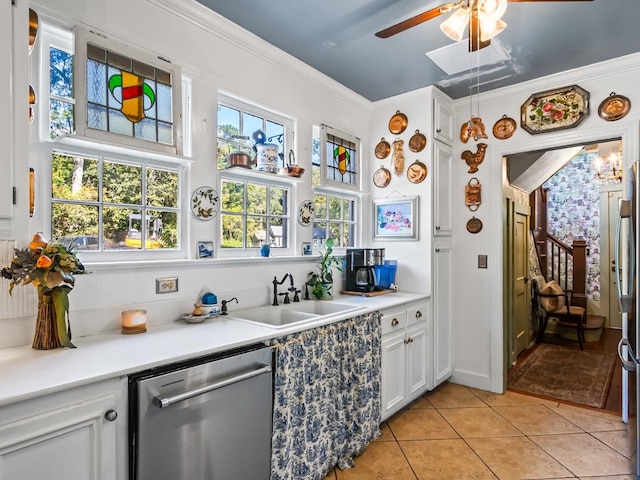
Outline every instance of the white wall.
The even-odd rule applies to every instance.
[[[186,0],[117,0],[89,2],[82,0],[37,0],[30,3],[43,21],[52,18],[67,25],[80,24],[105,33],[135,47],[149,50],[181,65],[184,76],[191,78],[193,91],[192,156],[187,194],[200,185],[216,185],[216,124],[218,92],[232,95],[293,118],[295,123],[295,148],[297,161],[309,171],[296,186],[294,206],[313,196],[310,181],[312,126],[324,123],[357,136],[367,145],[371,103],[311,68],[234,25],[195,2]],[[296,259],[258,258],[240,262],[195,260],[124,266],[120,268],[88,265],[93,274],[78,277],[75,289],[70,295],[71,311],[70,316],[74,335],[87,335],[119,329],[119,311],[136,306],[148,308],[150,323],[173,321],[182,312],[189,312],[202,286],[207,286],[222,298],[238,295],[244,308],[267,302],[273,277],[291,271],[299,287],[315,264],[316,259],[300,257]],[[18,286],[12,298],[8,294],[8,281],[1,279],[0,284],[0,348],[30,344],[35,321],[36,303],[31,287]],[[14,232],[27,232],[13,239],[23,248],[34,231],[46,231],[42,208],[37,205],[35,218],[16,217]],[[189,223],[188,248],[195,251],[195,241],[217,238],[215,222],[201,222],[186,214]],[[155,278],[178,276],[179,293],[155,295]],[[30,163],[40,173],[47,167],[47,157],[33,144],[30,149]],[[311,228],[300,227],[292,218],[295,229],[292,240],[296,246],[311,239]],[[0,259],[9,259],[14,242],[0,242]],[[47,190],[43,175],[39,175],[38,198]],[[27,192],[26,178],[17,191]],[[22,203],[16,207],[16,212],[27,211]],[[33,122],[30,133],[33,139],[37,122]]]

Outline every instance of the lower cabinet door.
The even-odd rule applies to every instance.
[[[422,326],[408,330],[406,338],[407,346],[407,401],[409,402],[420,396],[428,387],[428,375],[432,368],[429,361],[428,348],[428,332],[426,322]]]
[[[0,477],[4,480],[68,480],[72,479],[93,480],[116,480],[116,422],[110,420],[114,419],[116,401],[115,396],[107,395],[28,417],[0,426]]]
[[[381,363],[382,367],[381,378],[381,416],[383,420],[400,409],[406,402],[406,362],[405,331],[388,335],[382,338],[382,356]]]

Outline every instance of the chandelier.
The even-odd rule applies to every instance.
[[[621,182],[623,174],[622,161],[622,152],[621,145],[618,145],[617,150],[606,153],[598,152],[598,155],[594,161],[595,177],[599,180],[605,182]]]
[[[440,25],[441,30],[450,38],[455,41],[460,41],[468,25],[470,50],[474,51],[486,47],[491,39],[504,30],[507,25],[502,19],[507,7],[507,0],[461,0],[457,3],[447,5],[447,10],[454,13]]]

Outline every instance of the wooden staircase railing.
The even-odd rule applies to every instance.
[[[547,281],[556,280],[563,289],[571,289],[576,296],[583,297],[586,292],[586,240],[574,240],[572,247],[561,241],[547,231],[547,189],[540,187],[530,194],[530,205],[532,213],[530,227],[533,234],[536,250],[540,265],[541,271]]]

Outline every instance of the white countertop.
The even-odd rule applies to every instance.
[[[187,324],[182,320],[151,326],[146,333],[134,335],[121,335],[120,332],[73,339],[76,349],[35,350],[28,346],[0,350],[0,406],[29,398],[103,380],[122,376],[145,369],[256,343],[362,314],[429,298],[424,294],[405,292],[395,292],[390,294],[373,297],[342,295],[333,296],[335,301],[363,308],[344,316],[329,315],[283,328],[276,328],[246,322],[232,318],[234,309],[230,308],[229,315],[211,318],[199,324]]]

